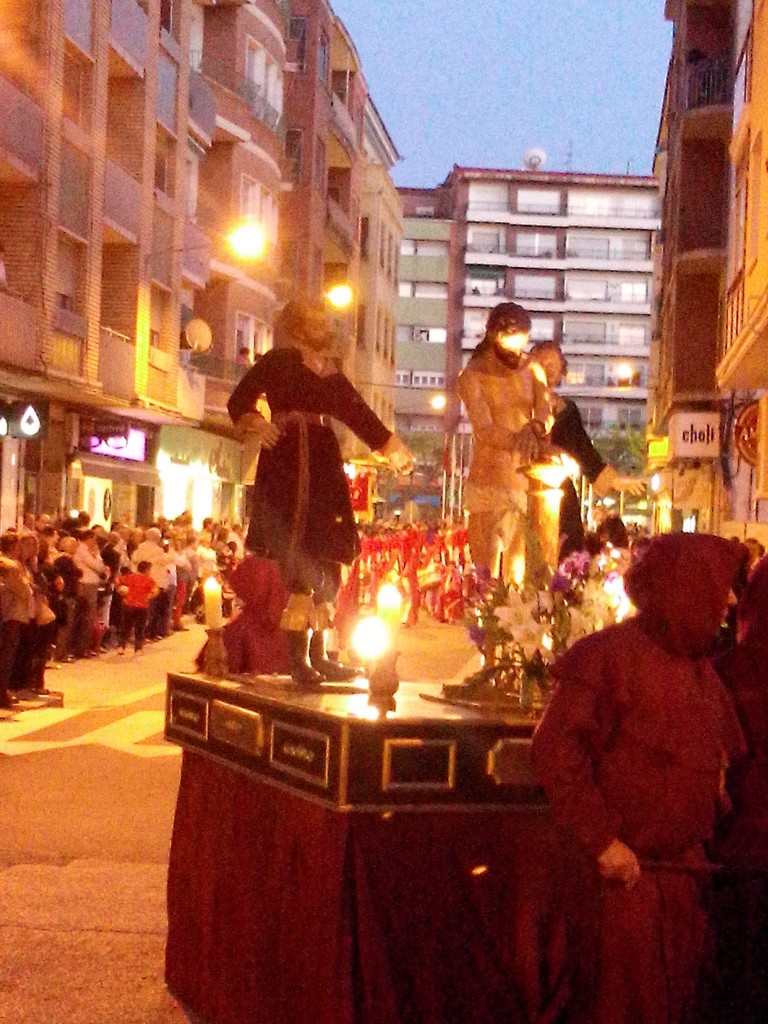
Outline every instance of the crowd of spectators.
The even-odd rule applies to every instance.
[[[110,532],[91,522],[87,513],[56,521],[49,516],[26,515],[19,529],[6,531],[0,538],[0,707],[11,707],[24,694],[46,693],[45,668],[96,656],[114,649],[124,655],[129,641],[138,655],[146,642],[153,642],[185,629],[183,615],[202,616],[202,585],[207,577],[217,575],[225,588],[229,573],[244,553],[242,528],[205,520],[200,531],[194,529],[188,512],[172,522],[160,519],[147,529],[116,522]]]

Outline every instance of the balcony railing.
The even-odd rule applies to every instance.
[[[36,328],[36,310],[21,297],[7,292],[0,291],[0,361],[19,368],[37,370],[41,368],[38,360],[39,352]]]
[[[147,31],[148,21],[147,14],[135,0],[112,0],[111,14],[110,40],[114,49],[129,61],[131,65],[141,71],[145,68],[147,49]]]
[[[647,250],[629,251],[609,251],[598,247],[580,246],[568,246],[566,250],[566,257],[573,259],[582,259],[616,261],[647,261],[650,257]]]
[[[727,293],[726,327],[724,341],[724,354],[728,352],[743,330],[745,313],[745,287],[743,273],[740,271],[730,286]]]
[[[131,338],[102,326],[100,333],[99,364],[99,375],[106,394],[124,398],[132,398],[135,393],[135,347]]]
[[[28,176],[36,178],[40,171],[42,158],[43,126],[43,114],[41,109],[31,98],[26,95],[10,80],[0,74],[0,109],[2,113],[0,120],[0,161],[10,158],[10,162],[21,172]]]
[[[690,110],[710,106],[731,104],[733,96],[733,83],[729,55],[725,54],[714,58],[704,59],[687,66],[685,88],[685,109]]]
[[[190,220],[185,220],[182,254],[182,271],[185,276],[201,286],[205,286],[210,278],[210,244],[208,236],[201,228]]]
[[[231,62],[211,56],[207,51],[192,50],[189,54],[190,67],[194,72],[199,72],[208,79],[238,96],[249,108],[252,114],[284,142],[285,136],[285,125],[281,113],[269,103],[262,87],[252,80],[237,73]]]
[[[235,383],[239,382],[249,369],[249,365],[238,363],[233,360],[213,355],[192,353],[190,360],[190,365],[201,373],[208,377]]]
[[[585,201],[571,200],[568,204],[567,215],[577,217],[632,219],[656,219],[659,215],[657,206],[651,207],[643,204],[617,203],[606,204],[596,207]]]
[[[141,200],[141,184],[114,161],[107,159],[105,171],[105,190],[104,211],[105,217],[116,228],[131,241],[136,242],[138,238]]]
[[[357,149],[359,142],[359,136],[355,123],[343,98],[336,93],[332,93],[331,100],[331,107],[332,115],[334,119],[348,143],[353,150]]]
[[[189,117],[203,134],[209,138],[213,135],[216,123],[216,104],[214,95],[200,71],[192,70],[190,74],[189,91]]]
[[[348,249],[353,249],[355,240],[355,231],[351,220],[348,214],[343,207],[335,200],[329,196],[327,204],[327,223],[341,239]]]

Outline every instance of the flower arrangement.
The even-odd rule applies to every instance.
[[[485,657],[482,669],[464,681],[465,695],[471,699],[510,701],[526,711],[535,711],[546,704],[551,686],[548,666],[575,641],[626,617],[633,609],[623,589],[624,555],[616,551],[609,551],[594,558],[583,552],[575,553],[564,560],[553,575],[546,590],[518,589],[486,575],[478,578],[477,597],[470,609],[469,636]]]

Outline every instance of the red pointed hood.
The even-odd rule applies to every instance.
[[[702,657],[707,653],[724,615],[729,594],[739,562],[739,544],[711,535],[674,533],[655,537],[625,575],[625,590],[638,609],[640,622],[644,630],[671,653],[685,657]]]

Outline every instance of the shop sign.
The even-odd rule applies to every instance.
[[[720,413],[709,411],[684,411],[671,414],[669,423],[670,455],[675,458],[715,458],[719,456],[721,448],[720,435]]]
[[[31,401],[24,400],[11,403],[0,403],[0,437],[7,436],[17,438],[35,440],[44,438],[47,434],[49,421],[49,403],[45,401]]]
[[[144,462],[146,458],[147,437],[144,431],[131,428],[126,432],[104,437],[90,434],[86,439],[88,444],[88,449],[92,454],[108,456],[119,459],[138,462]]]

